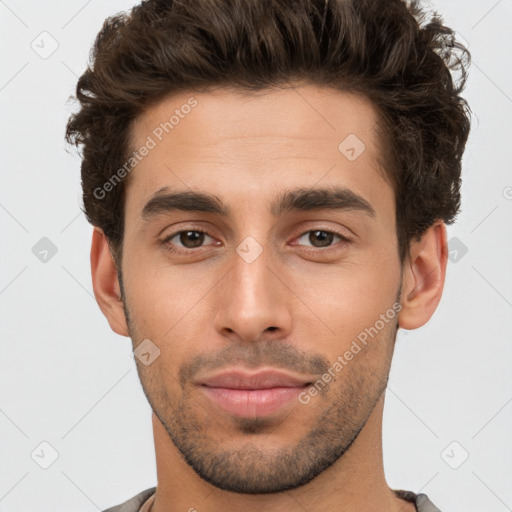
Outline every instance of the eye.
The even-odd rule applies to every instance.
[[[178,231],[164,238],[161,243],[167,246],[166,248],[169,252],[186,255],[204,246],[207,237],[212,241],[216,240],[201,229],[188,229]],[[314,249],[328,248],[334,245],[333,242],[337,237],[341,243],[337,245],[344,245],[350,242],[350,239],[339,233],[327,230],[319,229],[305,231],[301,236],[296,239],[299,242],[292,245],[306,245],[308,241]],[[216,246],[222,243],[217,242]]]
[[[318,248],[330,247],[332,244],[334,238],[337,237],[343,242],[351,242],[348,238],[344,236],[339,233],[320,229],[311,230],[304,233],[296,240],[300,240],[307,236],[307,241],[313,244],[313,247]]]
[[[168,248],[169,252],[186,253],[188,250],[192,250],[196,248],[201,247],[207,237],[213,240],[214,239],[204,231],[197,229],[190,229],[176,232],[163,239],[161,243],[167,244],[171,244]],[[177,241],[172,242],[175,238]],[[173,247],[176,246],[184,249]]]

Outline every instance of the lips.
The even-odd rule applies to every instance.
[[[201,380],[200,384],[205,386],[219,388],[239,389],[250,390],[265,389],[287,387],[302,387],[312,382],[291,376],[279,371],[271,370],[265,370],[254,374],[250,374],[240,371],[235,371],[225,372],[212,377]]]
[[[225,372],[199,381],[201,391],[206,395],[212,404],[233,416],[251,418],[272,415],[293,402],[298,403],[298,395],[303,391],[305,387],[311,384],[311,380],[303,379],[274,370],[266,370],[251,374],[239,370]]]

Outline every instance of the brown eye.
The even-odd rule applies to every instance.
[[[184,247],[189,248],[194,248],[202,245],[204,241],[205,235],[203,232],[195,231],[183,231],[179,233],[179,240],[183,245]]]
[[[330,232],[316,230],[310,232],[308,240],[313,243],[317,240],[319,241],[320,247],[324,247],[329,246],[332,242],[334,238],[335,234]]]
[[[311,243],[313,247],[317,248],[321,248],[330,247],[333,243],[334,238],[337,237],[342,241],[347,241],[348,243],[349,239],[337,233],[325,230],[310,230],[299,237],[299,241],[307,236],[308,243]]]
[[[176,232],[165,238],[162,243],[170,245],[169,250],[172,251],[180,252],[202,247],[205,241],[205,236],[213,240],[207,233],[200,230],[195,229],[193,230],[184,230]]]

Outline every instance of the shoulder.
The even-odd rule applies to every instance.
[[[417,512],[441,512],[440,509],[435,506],[426,494],[420,493],[416,494],[416,493],[410,491],[400,490],[394,490],[395,494],[401,499],[414,504],[416,508]]]
[[[416,505],[418,512],[441,512],[440,509],[435,506],[430,500],[426,494],[421,493],[417,495],[416,500]]]

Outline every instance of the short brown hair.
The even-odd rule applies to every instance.
[[[88,221],[104,231],[119,270],[123,242],[125,181],[121,181],[100,200],[94,191],[103,186],[130,156],[130,131],[133,120],[147,108],[172,93],[180,91],[207,91],[221,86],[245,91],[255,91],[284,86],[298,81],[361,94],[370,99],[378,112],[381,147],[385,148],[386,175],[395,192],[398,253],[402,264],[414,236],[417,240],[438,218],[452,224],[460,208],[461,161],[470,128],[469,107],[460,94],[465,85],[470,54],[435,11],[426,22],[427,14],[417,1],[385,0],[154,0],[145,0],[131,10],[106,19],[91,52],[91,63],[77,82],[76,93],[81,109],[70,117],[66,129],[66,142],[83,146],[81,171],[84,209]],[[456,84],[450,71],[460,71],[460,80]]]

